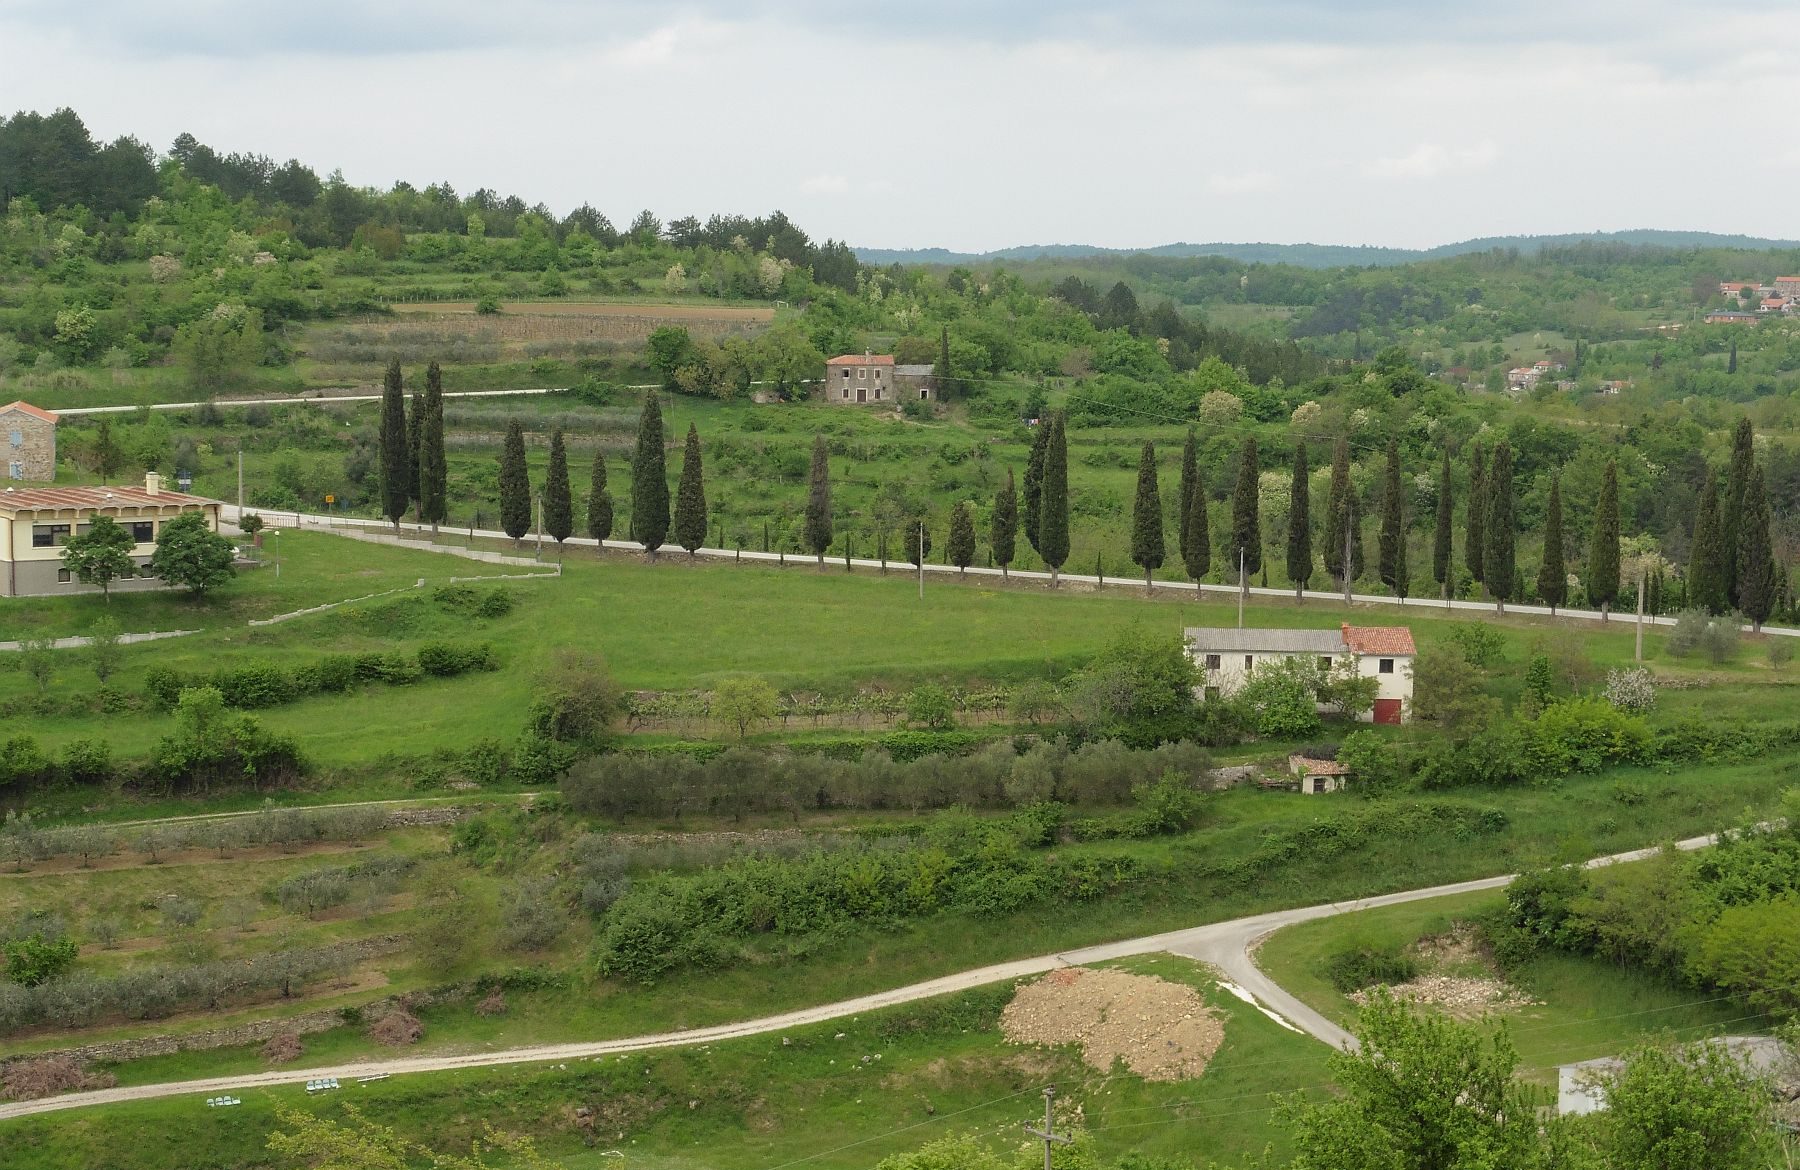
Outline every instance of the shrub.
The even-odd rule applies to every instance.
[[[1393,985],[1406,982],[1418,975],[1418,966],[1413,957],[1396,947],[1380,948],[1365,946],[1348,946],[1329,955],[1325,962],[1325,975],[1340,993],[1348,993],[1384,984]]]
[[[566,744],[598,744],[623,709],[623,694],[608,672],[604,660],[596,654],[564,648],[558,651],[550,664],[536,677],[530,719],[535,740]]]
[[[41,933],[35,933],[0,944],[0,957],[4,957],[6,977],[12,982],[27,988],[39,986],[64,976],[75,963],[79,948],[73,939],[65,937],[47,937]]]
[[[392,1047],[407,1046],[417,1043],[424,1033],[424,1025],[417,1017],[402,1008],[395,1007],[379,1017],[367,1029],[368,1036],[378,1043]]]
[[[1378,794],[1396,785],[1403,778],[1403,767],[1397,750],[1389,740],[1374,731],[1358,730],[1347,735],[1334,758],[1349,769],[1352,791],[1366,795]]]
[[[1529,762],[1534,776],[1558,777],[1574,773],[1591,774],[1616,763],[1647,763],[1652,755],[1652,735],[1641,718],[1616,709],[1601,698],[1579,697],[1552,704],[1527,726]]]
[[[1468,664],[1478,669],[1486,669],[1497,662],[1504,645],[1504,636],[1499,630],[1485,623],[1472,622],[1457,624],[1451,632],[1451,639],[1459,648]]]
[[[423,673],[439,677],[449,677],[472,671],[490,671],[499,668],[494,649],[491,643],[484,642],[470,644],[428,643],[418,650],[418,664]]]
[[[1262,736],[1282,738],[1302,738],[1316,733],[1322,725],[1317,711],[1316,684],[1318,672],[1303,658],[1289,658],[1253,671],[1250,680],[1238,693],[1237,699],[1249,713],[1255,730]]]
[[[556,900],[553,883],[541,879],[514,884],[502,901],[499,939],[503,948],[509,951],[540,951],[553,944],[567,928],[568,920],[565,910]]]
[[[105,784],[113,778],[114,768],[110,747],[104,740],[83,738],[72,740],[64,747],[61,769],[63,774],[71,783],[86,784]]]
[[[356,676],[361,681],[377,681],[392,685],[409,685],[418,681],[423,675],[416,662],[406,655],[397,652],[383,653],[372,652],[358,655],[356,659]]]
[[[506,616],[515,608],[516,600],[514,593],[505,587],[495,587],[488,590],[481,595],[476,607],[477,616],[490,619]]]
[[[165,711],[172,710],[178,701],[180,693],[186,684],[179,673],[164,667],[152,667],[146,671],[144,690],[146,697],[157,710]]]
[[[1772,670],[1779,672],[1793,659],[1795,652],[1794,641],[1789,637],[1777,635],[1770,635],[1767,640],[1766,651],[1767,659]]]
[[[293,674],[294,685],[299,692],[309,694],[335,694],[349,692],[358,682],[358,658],[354,655],[332,654],[296,668]]]
[[[1606,676],[1606,685],[1602,697],[1616,709],[1635,714],[1643,714],[1655,708],[1657,696],[1657,690],[1653,676],[1648,669],[1640,667],[1609,669]]]
[[[954,706],[948,693],[940,686],[928,683],[914,688],[905,698],[905,715],[907,723],[911,726],[933,731],[945,731],[954,728]]]
[[[218,690],[227,706],[243,709],[255,709],[276,706],[292,701],[299,693],[293,678],[280,668],[266,663],[255,663],[214,673],[211,683]]]
[[[31,735],[15,734],[0,742],[0,788],[12,785],[34,784],[47,782],[54,776],[53,762]]]

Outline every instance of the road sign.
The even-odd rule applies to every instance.
[[[324,498],[325,503],[329,506],[335,504],[335,494],[327,494]]]

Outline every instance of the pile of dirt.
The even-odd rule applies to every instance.
[[[303,1054],[304,1048],[300,1036],[292,1031],[274,1035],[262,1046],[261,1053],[266,1062],[273,1064],[288,1063],[297,1059]]]
[[[423,1036],[424,1025],[418,1018],[402,1008],[396,1007],[372,1023],[368,1029],[368,1035],[378,1043],[395,1047],[414,1044]]]
[[[22,1101],[36,1099],[68,1092],[113,1087],[117,1080],[111,1073],[90,1073],[70,1055],[56,1055],[35,1059],[22,1059],[8,1062],[0,1074],[0,1098]]]
[[[1435,974],[1425,974],[1386,989],[1397,999],[1418,1005],[1437,1008],[1454,1018],[1474,1018],[1496,1010],[1508,1010],[1532,1006],[1537,1003],[1518,988],[1497,978]],[[1347,998],[1361,1006],[1366,1005],[1375,989],[1352,992]]]
[[[1148,1081],[1176,1081],[1200,1076],[1224,1039],[1222,1024],[1194,988],[1153,977],[1108,970],[1064,968],[1020,988],[1001,1015],[1001,1030],[1014,1043],[1050,1045],[1080,1044],[1087,1064],[1108,1073],[1117,1061]]]

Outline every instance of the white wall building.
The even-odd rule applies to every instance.
[[[1202,700],[1233,695],[1247,683],[1259,664],[1268,665],[1286,658],[1314,659],[1320,668],[1328,670],[1346,662],[1353,663],[1358,674],[1379,681],[1373,709],[1361,717],[1366,721],[1396,725],[1403,722],[1413,693],[1412,666],[1417,650],[1408,627],[1353,627],[1346,624],[1336,630],[1292,629],[1189,628],[1184,631],[1188,652],[1201,673],[1200,694]]]

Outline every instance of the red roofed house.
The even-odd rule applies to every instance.
[[[1411,667],[1417,651],[1408,627],[1354,627],[1344,624],[1337,631],[1308,629],[1189,628],[1183,631],[1189,654],[1200,671],[1199,697],[1203,700],[1230,696],[1247,683],[1258,665],[1294,657],[1313,659],[1322,671],[1350,662],[1359,675],[1376,679],[1378,685],[1373,709],[1362,717],[1367,721],[1391,724],[1403,723],[1413,690]]]
[[[21,401],[16,401],[0,408],[0,442],[4,449],[6,479],[13,480],[48,482],[54,479],[56,461],[55,430],[59,416]]]
[[[827,361],[823,391],[825,400],[833,404],[849,404],[892,403],[897,400],[894,378],[896,361],[893,355],[862,354],[836,356]]]
[[[0,596],[52,595],[94,591],[97,587],[81,584],[63,565],[60,551],[69,537],[84,530],[95,514],[107,514],[134,536],[135,545],[130,555],[139,567],[139,576],[111,584],[114,591],[163,588],[163,582],[150,574],[147,565],[162,524],[186,512],[199,511],[206,516],[209,527],[218,531],[221,502],[161,488],[161,477],[151,472],[142,487],[7,487],[0,491]]]
[[[1788,303],[1784,297],[1769,297],[1761,300],[1757,311],[1765,313],[1781,311]]]
[[[1783,296],[1800,296],[1800,276],[1780,276],[1775,279],[1773,286],[1775,294]]]
[[[1753,282],[1720,282],[1718,286],[1719,294],[1729,296],[1741,296],[1747,291],[1755,291],[1759,286]]]

